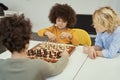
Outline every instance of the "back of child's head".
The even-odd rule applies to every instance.
[[[115,27],[120,26],[120,18],[118,14],[114,11],[115,10],[108,6],[104,6],[106,7],[102,7],[94,12],[93,16],[93,20],[94,24],[99,24],[103,26],[104,27],[108,28],[108,32],[110,32],[110,33],[114,31]]]
[[[63,19],[63,20],[68,22],[67,26],[66,27],[70,28],[74,27],[74,26],[76,22],[76,14],[74,10],[70,5],[66,4],[60,4],[56,3],[51,9],[49,15],[49,19],[51,22],[52,23],[56,24],[56,18],[58,18],[58,17]]]
[[[19,52],[23,49],[25,49],[25,44],[26,46],[27,42],[28,44],[31,36],[31,30],[32,26],[30,20],[26,18],[25,17],[22,13],[22,15],[17,15],[13,14],[15,15],[10,15],[3,18],[1,18],[0,23],[0,40],[1,40],[3,45],[11,52],[15,51]]]

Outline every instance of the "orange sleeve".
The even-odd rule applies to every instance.
[[[71,43],[76,46],[80,45],[79,44],[78,35],[77,37],[74,31],[72,34],[72,36],[73,36],[71,40]]]

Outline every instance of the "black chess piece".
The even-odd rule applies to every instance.
[[[41,50],[39,49],[37,49],[36,57],[42,57]]]
[[[58,51],[57,54],[57,58],[60,58],[62,56],[60,54],[63,52]]]
[[[28,50],[28,51],[27,55],[30,56],[32,55],[33,51],[34,50]]]

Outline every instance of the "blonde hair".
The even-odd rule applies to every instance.
[[[103,7],[97,10],[93,13],[93,23],[95,24],[99,24],[108,29],[107,31],[108,33],[112,33],[116,27],[120,25],[120,18],[118,14],[110,7],[106,6],[108,7]]]

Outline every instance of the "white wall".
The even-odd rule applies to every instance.
[[[31,19],[31,20],[33,24],[33,32],[37,32],[39,29],[50,26],[51,24],[48,18],[49,11],[52,6],[56,3],[66,3],[72,6],[74,10],[75,10],[77,14],[91,14],[96,10],[94,9],[98,9],[99,7],[108,5],[113,7],[114,8],[119,12],[120,12],[119,9],[120,9],[119,5],[120,1],[118,0],[2,0],[0,1],[9,7],[9,10],[18,11],[20,11],[24,13],[25,15],[26,16]]]

